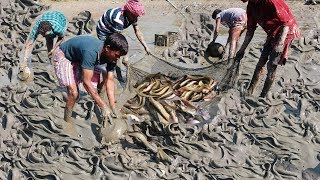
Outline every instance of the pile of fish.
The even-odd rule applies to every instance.
[[[122,109],[122,113],[134,113],[140,115],[146,114],[154,112],[155,118],[162,122],[166,124],[174,122],[174,123],[181,122],[178,117],[181,116],[187,117],[191,115],[195,115],[198,111],[198,107],[192,102],[206,101],[210,101],[215,95],[215,88],[217,84],[215,80],[205,76],[190,75],[186,75],[175,80],[159,73],[157,74],[149,75],[139,84],[137,84],[136,89],[137,95],[133,98],[127,101],[127,102]]]

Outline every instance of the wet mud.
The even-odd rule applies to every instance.
[[[45,42],[41,39],[36,42],[32,58],[32,80],[23,82],[17,78],[17,68],[19,61],[19,53],[23,47],[33,21],[49,7],[39,1],[29,0],[12,0],[7,3],[1,3],[0,47],[2,52],[0,56],[1,87],[0,92],[0,179],[316,179],[320,177],[319,165],[320,157],[320,53],[319,48],[320,42],[319,27],[311,28],[306,35],[293,43],[287,64],[279,69],[277,79],[270,93],[264,98],[257,98],[260,88],[256,90],[253,97],[243,96],[242,92],[250,80],[262,47],[261,43],[253,43],[241,64],[240,75],[237,81],[238,88],[212,96],[214,103],[204,101],[205,93],[209,93],[206,88],[213,90],[214,71],[202,80],[193,78],[202,77],[211,69],[200,70],[192,73],[202,76],[183,76],[190,70],[175,71],[175,83],[167,86],[164,76],[151,80],[145,71],[140,73],[143,78],[131,81],[140,82],[122,97],[127,104],[121,108],[128,109],[118,119],[114,119],[115,124],[101,127],[100,113],[93,101],[82,89],[81,96],[74,109],[72,127],[67,126],[63,120],[66,92],[57,84],[52,67],[46,53]],[[78,34],[89,34],[95,29],[88,12],[82,12],[68,24],[68,37]],[[180,107],[189,101],[204,108],[195,114],[193,108],[178,110],[176,123],[170,112],[170,105]],[[174,105],[167,101],[165,105],[160,99],[169,97],[175,93],[187,101]],[[162,63],[163,67],[170,66],[157,58],[161,55],[146,57],[156,66]],[[157,69],[150,66],[150,73]],[[78,134],[69,134],[67,129]],[[168,76],[167,71],[161,71],[164,75]],[[135,64],[143,63],[148,64],[142,60]],[[130,79],[129,72],[126,80]],[[161,83],[155,79],[162,79]],[[108,139],[102,137],[113,137]]]

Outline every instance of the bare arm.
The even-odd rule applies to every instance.
[[[147,54],[150,54],[150,51],[148,47],[147,46],[147,45],[144,40],[143,35],[138,26],[139,25],[133,25],[134,33],[135,31],[136,36],[140,42],[143,46]]]
[[[108,71],[105,76],[104,78],[105,82],[105,86],[107,95],[111,109],[115,109],[115,101],[116,103],[115,96],[115,89],[114,76],[114,72],[112,71]]]
[[[247,47],[251,41],[254,35],[254,30],[253,32],[251,31],[247,31],[246,34],[244,41],[241,46],[239,50],[236,55],[235,59],[237,60],[241,60],[243,58],[245,51]]]
[[[57,47],[61,44],[64,39],[64,36],[60,37],[58,37],[57,41],[53,48],[52,49],[48,54],[49,56],[52,55],[52,54]]]
[[[32,50],[32,48],[34,41],[29,39],[28,39],[26,43],[25,50],[23,57],[23,59],[21,63],[21,65],[26,67],[27,65],[27,59]]]
[[[97,91],[93,86],[91,82],[92,76],[93,78],[94,70],[84,69],[82,70],[83,74],[83,83],[84,87],[91,97],[92,97],[99,107],[103,109],[107,107],[105,103],[103,101],[99,95]]]
[[[215,43],[216,38],[218,37],[218,33],[220,28],[221,19],[219,18],[217,18],[216,21],[216,26],[215,27],[213,40]]]

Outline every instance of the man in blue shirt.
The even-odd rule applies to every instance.
[[[84,87],[88,93],[102,110],[103,117],[111,122],[112,120],[112,115],[115,115],[115,94],[114,73],[113,71],[117,62],[121,56],[126,55],[128,51],[128,43],[125,37],[118,33],[113,33],[112,35],[108,36],[104,42],[91,36],[78,36],[70,39],[62,44],[54,50],[53,62],[56,74],[59,82],[61,86],[66,86],[68,94],[65,110],[64,120],[69,123],[73,123],[71,119],[72,111],[79,94],[78,89],[78,84],[82,81]],[[96,87],[99,82],[100,72],[96,66],[101,65],[106,64],[107,73],[103,74],[103,81],[102,83],[105,87],[111,110],[109,109],[98,93]]]
[[[51,56],[54,49],[63,41],[64,35],[66,28],[66,18],[64,14],[58,11],[50,11],[45,13],[38,19],[33,27],[31,32],[27,40],[25,50],[23,54],[23,58],[20,65],[20,71],[28,75],[31,73],[29,68],[27,65],[27,59],[30,54],[31,54],[33,45],[36,39],[39,34],[46,38],[46,43],[49,57]],[[53,48],[53,41],[56,36],[58,36],[58,38],[57,42]],[[27,76],[24,78],[28,78]],[[24,80],[26,79],[21,79]]]

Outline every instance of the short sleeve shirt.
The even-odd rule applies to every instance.
[[[131,25],[136,25],[137,23],[138,22],[134,22],[130,23],[127,18],[128,17],[124,16],[123,9],[121,8],[110,8],[112,9],[108,9],[100,18],[97,25],[97,30],[110,34],[111,33],[116,33],[114,32],[120,33]]]
[[[249,0],[247,7],[247,15],[248,19],[247,26],[248,31],[254,32],[256,28],[258,23],[264,30],[268,36],[275,37],[278,33],[282,26],[289,26],[289,31],[287,37],[299,37],[301,34],[296,21],[289,8],[286,3],[282,0]]]
[[[62,13],[58,11],[48,11],[50,12],[45,12],[36,22],[30,34],[29,39],[33,40],[34,41],[37,37],[39,33],[38,32],[38,28],[41,22],[46,21],[47,21],[52,25],[52,29],[51,32],[45,37],[54,37],[56,36],[63,37],[66,29],[66,18],[63,13]]]
[[[80,63],[81,67],[85,69],[94,70],[94,67],[98,65],[105,64],[107,65],[107,71],[113,71],[116,65],[116,63],[108,63],[106,59],[101,59],[100,57],[102,50],[103,46],[103,42],[96,38],[89,36],[77,36],[75,37],[70,39],[64,42],[60,45],[60,49],[64,52],[66,58],[72,62],[75,63]]]
[[[222,24],[230,28],[232,28],[234,25],[234,23],[243,18],[240,17],[246,16],[246,11],[244,9],[240,8],[229,8],[219,13],[216,18],[220,18],[221,25]]]

